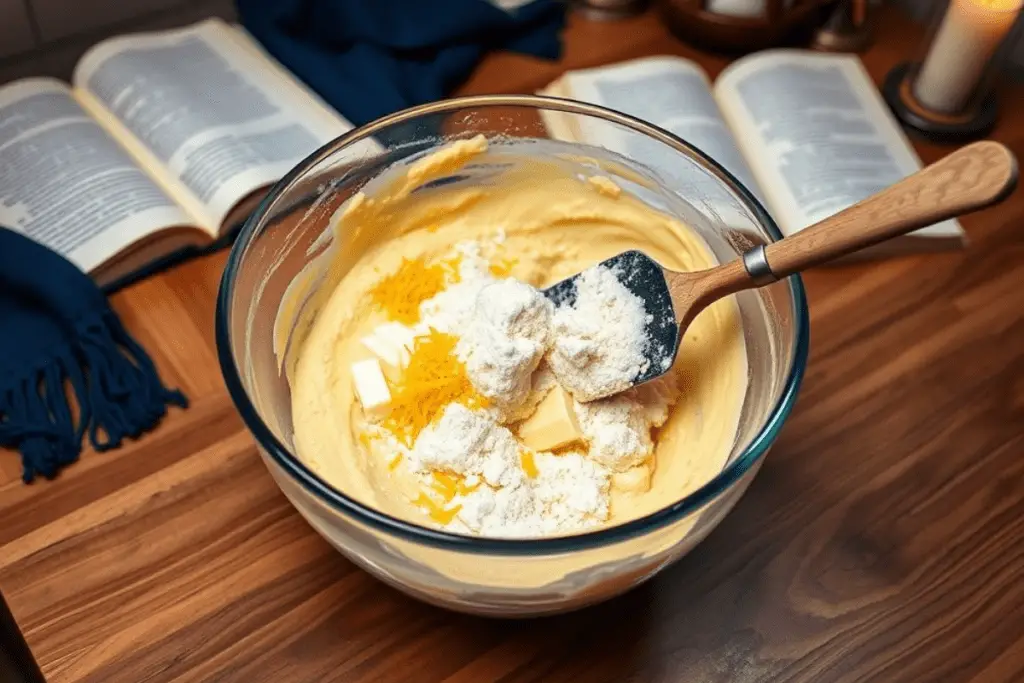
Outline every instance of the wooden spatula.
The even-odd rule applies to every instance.
[[[766,285],[790,275],[937,222],[999,203],[1011,193],[1017,182],[1017,164],[1013,154],[1004,146],[991,140],[971,144],[874,195],[791,236],[771,244],[757,246],[730,263],[695,272],[677,272],[666,269],[640,251],[627,251],[599,264],[612,270],[625,287],[641,298],[650,317],[647,326],[649,364],[634,380],[634,386],[662,375],[671,365],[686,327],[706,307],[729,294]],[[545,289],[545,295],[557,304],[574,301],[577,275]]]

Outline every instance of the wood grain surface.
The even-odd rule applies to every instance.
[[[812,352],[804,387],[795,411],[747,495],[711,536],[680,563],[625,597],[568,616],[523,622],[492,621],[455,615],[405,597],[352,566],[315,534],[278,492],[226,395],[217,365],[213,337],[214,297],[226,255],[216,254],[140,283],[113,298],[127,325],[154,355],[167,381],[186,390],[194,402],[144,439],[109,454],[88,454],[56,481],[23,486],[14,455],[0,452],[0,587],[49,681],[87,683],[236,681],[245,683],[364,682],[594,681],[1018,683],[1024,679],[1024,234],[1024,194],[1018,192],[1003,205],[965,218],[970,249],[822,270],[805,276],[812,315]],[[488,57],[463,92],[532,92],[563,70],[663,52],[697,58],[714,73],[725,64],[674,41],[650,14],[624,22],[603,24],[572,19],[564,61],[556,65],[512,54]],[[914,31],[895,12],[884,10],[878,43],[864,59],[876,82],[914,46]],[[1024,155],[1024,87],[1003,92],[1003,119],[993,136]],[[923,159],[932,162],[950,150],[918,144]]]

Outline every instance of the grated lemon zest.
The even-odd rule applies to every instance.
[[[459,281],[458,267],[461,255],[445,261],[428,264],[424,258],[404,259],[396,272],[386,276],[376,283],[369,293],[372,301],[378,307],[392,320],[411,326],[420,320],[420,305],[446,288],[448,284]]]
[[[494,276],[500,278],[504,278],[509,277],[514,266],[518,263],[518,259],[507,257],[501,257],[490,263],[488,268],[490,273]]]
[[[454,499],[456,495],[466,495],[474,491],[480,486],[479,482],[471,486],[467,485],[464,478],[462,476],[444,472],[436,471],[432,473],[433,482],[431,484],[431,488],[436,492],[442,496],[446,503]]]
[[[450,524],[463,506],[457,505],[449,509],[446,509],[435,501],[425,494],[421,493],[414,503],[424,509],[433,520],[443,525]]]
[[[531,479],[535,478],[539,475],[539,471],[536,465],[533,452],[525,450],[520,452],[520,461],[525,474]]]
[[[421,431],[441,416],[446,406],[452,403],[459,403],[471,409],[486,408],[489,404],[488,400],[477,392],[467,376],[464,365],[454,354],[457,338],[431,328],[427,334],[415,338],[408,363],[402,375],[391,386],[391,401],[390,412],[381,425],[410,448]]]

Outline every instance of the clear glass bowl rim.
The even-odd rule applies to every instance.
[[[571,536],[530,539],[487,538],[454,533],[421,526],[372,508],[339,491],[316,475],[282,444],[258,414],[245,389],[231,349],[229,322],[235,275],[245,251],[271,206],[305,173],[332,154],[393,125],[425,116],[469,108],[514,107],[552,110],[595,117],[623,126],[659,141],[695,161],[728,185],[774,241],[784,237],[763,206],[734,176],[700,150],[668,131],[628,115],[593,104],[547,96],[531,95],[480,95],[453,98],[408,108],[349,131],[316,150],[275,184],[253,213],[245,221],[231,249],[219,286],[215,317],[215,335],[219,361],[227,389],[244,422],[268,456],[308,492],[335,511],[347,515],[372,528],[407,541],[460,552],[506,555],[546,555],[591,549],[627,540],[673,523],[723,494],[766,454],[793,408],[806,366],[809,348],[809,316],[803,283],[798,274],[787,278],[793,304],[795,345],[785,385],[767,420],[744,451],[711,480],[681,500],[643,517],[618,525]]]

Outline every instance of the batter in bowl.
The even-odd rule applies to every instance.
[[[671,269],[693,270],[715,265],[703,240],[679,221],[644,204],[602,175],[583,175],[553,160],[519,159],[489,151],[483,137],[457,142],[412,164],[401,178],[351,198],[336,217],[337,255],[323,286],[314,298],[308,332],[301,338],[290,373],[296,451],[308,466],[339,490],[373,507],[417,523],[463,533],[502,537],[531,537],[573,534],[643,516],[677,501],[718,474],[733,446],[747,381],[746,355],[737,307],[731,299],[716,303],[690,324],[675,366],[663,378],[605,399],[591,400],[593,381],[635,371],[637,345],[629,338],[643,306],[606,272],[591,270],[572,306],[553,307],[537,290],[628,249],[640,249]],[[494,167],[485,183],[433,183],[484,159]]]

